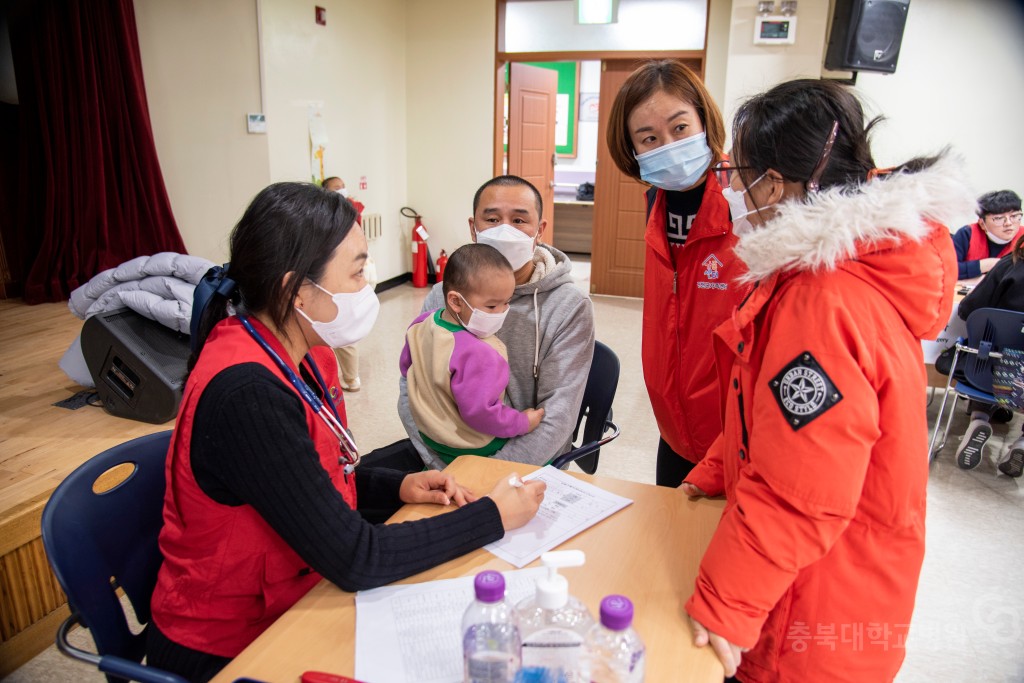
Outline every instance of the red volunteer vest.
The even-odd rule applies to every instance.
[[[646,386],[661,436],[677,454],[692,462],[699,462],[722,429],[719,395],[712,343],[713,330],[728,317],[750,287],[735,281],[745,270],[744,264],[734,255],[733,248],[737,239],[732,233],[728,204],[717,181],[709,173],[701,205],[682,247],[670,247],[666,233],[666,199],[664,190],[657,190],[646,225],[642,343],[642,363]]]
[[[218,324],[209,335],[198,362],[187,381],[166,464],[167,485],[159,544],[164,558],[152,600],[153,618],[160,630],[174,642],[199,651],[223,657],[236,656],[322,578],[303,561],[250,505],[228,506],[215,502],[200,489],[191,472],[190,449],[195,409],[207,384],[222,370],[241,363],[254,362],[263,365],[293,391],[298,393],[264,350],[252,338],[234,316]],[[356,508],[355,478],[344,476],[337,438],[304,401],[307,427],[325,469],[350,508]],[[333,397],[340,396],[337,364],[332,349],[318,346],[310,351]],[[287,352],[270,331],[254,318],[251,324],[287,363]],[[343,424],[347,423],[342,402],[338,407]]]
[[[975,261],[983,259],[990,258],[989,243],[987,233],[983,230],[978,222],[971,225],[971,237],[965,261]],[[1017,242],[1024,233],[1024,227],[1022,227],[1013,238],[1003,248],[998,254],[996,258],[1001,258],[1011,252]]]

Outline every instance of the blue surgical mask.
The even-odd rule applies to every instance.
[[[693,187],[706,172],[711,162],[712,154],[707,142],[705,133],[700,133],[635,156],[639,164],[641,177],[646,182],[654,186],[665,190],[678,191]]]

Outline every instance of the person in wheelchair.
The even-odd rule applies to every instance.
[[[996,308],[1024,312],[1024,240],[1018,240],[1011,253],[1001,258],[981,282],[962,300],[958,309],[958,316],[965,320],[974,311],[981,308]],[[996,404],[985,405],[972,401],[969,406],[971,413],[971,420],[956,454],[956,463],[963,469],[973,469],[980,464],[985,446],[992,433],[991,423],[1000,411],[1009,412]],[[1024,471],[1024,427],[1022,433],[998,458],[997,467],[1000,472],[1019,479]],[[1017,219],[1019,225],[1019,198],[1016,205],[1018,209]]]

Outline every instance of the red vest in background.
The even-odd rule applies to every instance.
[[[231,366],[251,362],[262,364],[298,395],[275,363],[233,316],[218,324],[210,333],[197,364],[188,379],[169,450],[166,468],[167,485],[159,544],[164,558],[152,600],[152,615],[159,629],[175,643],[206,653],[224,657],[236,656],[321,579],[250,505],[230,506],[215,502],[202,491],[192,474],[190,451],[195,409],[206,386],[219,372]],[[338,439],[304,401],[306,426],[320,456],[320,462],[351,509],[356,509],[355,476],[346,477],[340,464]],[[322,373],[331,397],[340,397],[337,360],[329,347],[316,347],[310,352]],[[251,323],[286,363],[289,355],[273,334],[255,318]],[[343,403],[338,405],[343,424],[347,423]]]
[[[971,225],[971,237],[965,261],[975,261],[990,258],[989,243],[987,234],[978,222]],[[1017,233],[1003,248],[995,258],[1001,258],[1011,252],[1013,248],[1024,233],[1024,226]]]

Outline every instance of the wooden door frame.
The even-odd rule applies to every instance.
[[[670,51],[572,51],[515,53],[495,52],[495,94],[493,122],[494,143],[493,156],[493,165],[494,177],[503,173],[502,163],[504,154],[503,128],[504,108],[505,71],[509,63],[521,62],[585,61],[663,59],[699,60],[701,67],[699,73],[703,81],[706,51],[690,50]]]
[[[510,53],[505,51],[505,13],[508,0],[496,0],[495,47],[495,93],[493,123],[494,146],[493,153],[493,176],[502,175],[502,162],[504,154],[503,128],[504,110],[504,72],[508,63],[515,62],[574,61],[594,60],[665,59],[677,59],[698,60],[700,64],[699,75],[703,81],[706,62],[708,24],[710,20],[710,6],[706,12],[705,41],[703,50],[618,51],[603,50],[599,51],[572,51],[522,52]]]

